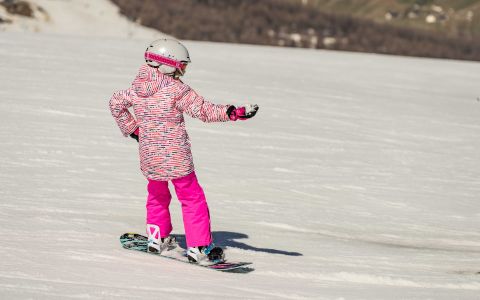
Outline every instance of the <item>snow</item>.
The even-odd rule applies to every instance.
[[[125,17],[119,14],[119,8],[108,0],[27,0],[32,6],[34,13],[34,17],[32,18],[9,14],[4,8],[0,6],[0,17],[7,20],[11,20],[13,23],[0,23],[0,31],[15,32],[34,32],[60,34],[65,34],[79,36],[116,37],[154,39],[167,36],[153,29],[147,28],[132,22]]]
[[[219,103],[256,103],[261,107],[256,117],[246,122],[205,124],[197,120],[187,119],[197,172],[210,206],[214,235],[231,260],[253,262],[254,271],[247,274],[225,274],[122,249],[117,238],[124,232],[144,232],[146,182],[139,171],[136,141],[122,137],[108,109],[108,100],[115,90],[127,88],[137,72],[148,39],[81,37],[70,35],[0,33],[0,124],[3,134],[0,144],[0,255],[0,293],[2,299],[140,299],[161,297],[211,299],[478,299],[480,288],[480,209],[478,203],[480,192],[480,107],[479,98],[480,67],[478,63],[308,50],[194,42],[187,42],[193,61],[184,80],[209,100]],[[173,200],[171,207],[175,233],[184,234],[179,204]]]

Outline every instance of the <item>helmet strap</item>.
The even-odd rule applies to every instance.
[[[177,79],[184,75],[184,73],[178,69],[176,69],[174,73],[172,74],[174,74],[174,78]]]

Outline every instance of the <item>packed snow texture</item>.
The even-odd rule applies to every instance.
[[[193,42],[186,42],[193,60],[184,81],[214,103],[256,103],[261,107],[256,117],[250,121],[208,124],[186,118],[198,176],[206,192],[211,213],[214,236],[231,260],[253,262],[254,271],[247,274],[226,274],[122,249],[117,238],[124,232],[144,232],[146,183],[139,170],[137,144],[133,139],[122,137],[108,109],[108,100],[115,90],[128,88],[140,65],[148,40],[1,33],[0,38],[0,123],[3,133],[0,150],[0,294],[2,299],[152,299],[156,298],[197,299],[478,299],[480,292],[480,150],[480,63],[335,52]],[[175,233],[183,235],[180,206],[174,198],[171,207]]]
[[[31,6],[33,10],[33,17],[27,17],[10,14],[0,5],[0,18],[11,22],[0,23],[0,31],[13,32],[37,32],[61,34],[67,34],[79,36],[116,37],[137,38],[152,39],[167,36],[155,30],[144,27],[127,19],[119,13],[119,8],[108,0],[26,0]]]

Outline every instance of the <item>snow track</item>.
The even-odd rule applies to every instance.
[[[476,100],[480,93],[480,64],[474,63],[334,52],[187,42],[193,61],[184,80],[208,99],[220,103],[259,103],[259,114],[251,121],[223,124],[204,124],[196,120],[187,119],[198,176],[210,204],[214,236],[233,260],[254,261],[255,272],[247,274],[222,274],[121,249],[118,238],[123,232],[144,232],[145,179],[140,175],[136,142],[122,137],[107,107],[112,92],[129,86],[140,64],[148,40],[0,33],[0,123],[3,134],[0,144],[0,257],[0,293],[2,299],[143,299],[167,294],[179,299],[418,299],[478,299],[480,287],[480,209],[478,203],[480,192],[480,103]],[[183,234],[179,204],[174,201],[171,208],[176,233]]]

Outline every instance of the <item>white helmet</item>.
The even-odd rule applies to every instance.
[[[178,40],[164,38],[153,41],[147,48],[145,52],[145,59],[148,65],[159,69],[161,73],[172,75],[176,73],[180,76],[184,74],[187,64],[191,62],[188,51],[185,46],[180,43]]]

